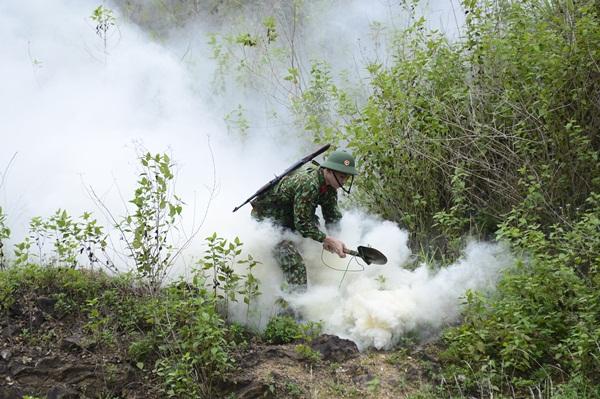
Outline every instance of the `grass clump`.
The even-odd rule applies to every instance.
[[[264,333],[264,338],[268,343],[275,344],[288,344],[300,339],[303,337],[302,328],[292,316],[275,316],[269,320]]]

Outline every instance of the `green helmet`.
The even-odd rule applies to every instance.
[[[333,152],[321,166],[325,168],[340,172],[351,175],[357,175],[358,173],[355,167],[355,162],[354,157],[350,154],[344,151],[339,150]]]

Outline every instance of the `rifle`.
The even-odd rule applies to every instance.
[[[330,144],[327,144],[322,147],[298,161],[288,168],[281,174],[277,176],[257,190],[256,192],[243,203],[232,210],[235,212],[243,206],[255,198],[264,193],[276,185],[281,179],[310,161],[330,148]]]

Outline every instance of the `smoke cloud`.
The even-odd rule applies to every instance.
[[[354,341],[361,349],[372,347],[379,349],[391,349],[407,332],[421,340],[432,339],[442,328],[456,323],[460,314],[462,298],[467,290],[492,291],[502,271],[511,265],[513,260],[508,250],[499,244],[473,242],[467,245],[461,258],[453,264],[436,270],[433,265],[421,264],[414,270],[409,269],[412,263],[407,244],[407,233],[392,226],[376,226],[364,235],[361,242],[369,242],[368,237],[385,237],[385,240],[373,240],[372,245],[390,255],[389,264],[364,266],[365,271],[348,273],[342,281],[343,272],[337,272],[317,266],[313,268],[313,286],[304,294],[290,297],[289,301],[307,318],[314,321],[322,320],[326,331]],[[336,263],[341,270],[347,267],[337,259]],[[349,266],[356,269],[355,260]]]
[[[285,235],[267,223],[257,224],[264,241],[251,241],[250,252],[261,254],[262,259],[268,259],[264,265],[257,267],[257,273],[263,284],[264,295],[260,298],[249,324],[262,329],[270,316],[278,311],[274,301],[283,298],[303,319],[322,323],[325,332],[352,340],[362,349],[373,347],[380,349],[391,349],[406,333],[425,341],[434,338],[441,329],[457,322],[466,290],[492,292],[503,271],[515,262],[508,249],[502,245],[482,242],[469,242],[459,259],[450,266],[439,268],[434,265],[423,264],[414,265],[415,259],[408,246],[408,232],[388,221],[354,210],[345,213],[337,230],[329,232],[338,236],[352,249],[360,245],[375,247],[388,257],[387,265],[366,265],[362,260],[351,257],[342,259],[323,250],[319,243],[293,235]],[[305,293],[288,294],[280,290],[283,278],[270,256],[271,244],[283,238],[294,240],[301,249],[307,268],[309,288]],[[233,305],[232,309],[238,320],[247,321],[246,309],[240,305]]]

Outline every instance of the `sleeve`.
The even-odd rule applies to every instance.
[[[342,215],[339,209],[337,202],[337,192],[333,191],[332,193],[325,198],[321,206],[322,212],[326,223],[329,224],[338,222],[342,217]]]
[[[304,237],[310,238],[319,242],[323,242],[326,236],[317,226],[316,221],[315,214],[317,203],[318,189],[314,187],[307,187],[301,190],[297,190],[294,199],[293,213],[295,229]]]

